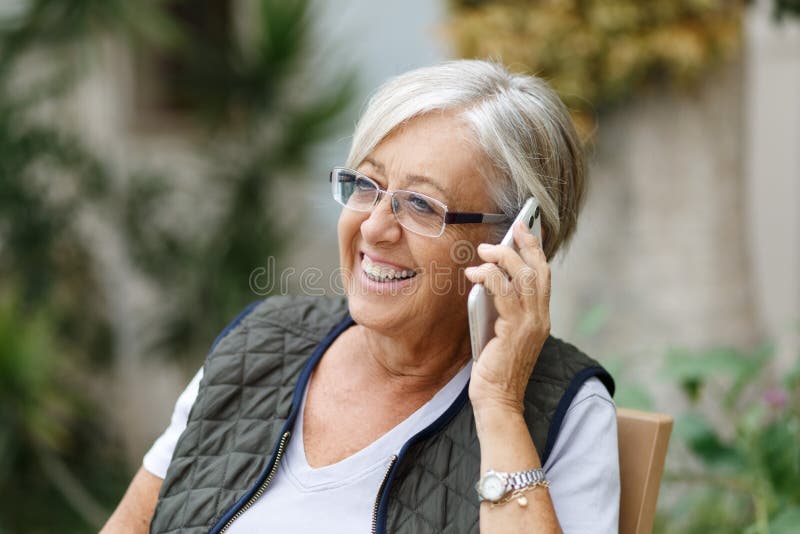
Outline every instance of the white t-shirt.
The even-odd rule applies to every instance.
[[[410,437],[433,422],[449,407],[466,385],[471,368],[469,364],[427,403],[389,432],[364,449],[335,464],[315,469],[308,466],[303,446],[302,431],[305,394],[294,429],[294,433],[269,489],[252,507],[235,521],[227,532],[232,534],[268,531],[278,534],[314,532],[339,533],[369,532],[376,498],[392,457]],[[550,494],[564,533],[616,533],[618,529],[619,494],[620,490],[615,407],[606,389],[598,379],[592,377],[581,387],[565,415],[558,437],[544,468],[551,485]],[[202,368],[178,399],[169,426],[144,457],[143,466],[154,475],[164,478],[178,439],[186,425],[189,412],[197,396]]]

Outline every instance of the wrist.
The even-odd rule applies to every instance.
[[[524,420],[524,407],[522,401],[513,401],[507,400],[494,399],[490,400],[472,401],[472,406],[476,419],[493,420],[491,419],[507,420],[510,418],[520,418]]]
[[[476,428],[479,435],[490,432],[496,435],[502,435],[511,429],[523,427],[527,429],[527,425],[524,418],[522,406],[508,403],[483,402],[478,404],[473,404],[473,411],[476,424]]]
[[[537,487],[550,487],[542,468],[536,468],[527,470],[514,472],[499,472],[490,469],[484,473],[476,485],[476,489],[481,502],[488,501],[493,505],[504,504],[513,499],[517,499],[520,506],[527,506],[528,500],[522,493]]]
[[[474,410],[476,414],[479,412],[490,414],[510,415],[515,414],[524,414],[524,409],[523,399],[525,391],[524,388],[516,387],[509,385],[491,385],[473,378],[469,387],[469,397]]]

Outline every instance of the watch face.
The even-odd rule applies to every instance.
[[[496,501],[503,497],[505,493],[505,483],[500,477],[494,474],[487,474],[484,478],[481,487],[481,493],[485,499],[492,501]]]

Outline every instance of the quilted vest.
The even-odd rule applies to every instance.
[[[269,498],[269,485],[292,430],[307,382],[314,367],[334,339],[352,323],[345,299],[279,296],[252,304],[219,335],[207,357],[197,399],[191,410],[186,428],[178,441],[164,481],[151,524],[151,533],[190,534],[222,532],[258,498]],[[437,533],[478,533],[479,502],[473,486],[479,477],[480,455],[473,415],[465,387],[454,403],[433,424],[408,440],[389,467],[376,499],[373,515],[373,532],[418,534]],[[543,465],[552,449],[564,415],[578,389],[589,377],[597,376],[613,395],[614,382],[604,369],[573,346],[550,336],[544,345],[526,391],[525,418]]]

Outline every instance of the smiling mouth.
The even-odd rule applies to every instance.
[[[367,277],[372,281],[383,283],[408,279],[417,275],[416,271],[408,269],[402,270],[398,270],[388,267],[379,265],[372,262],[366,255],[362,253],[361,267]]]

